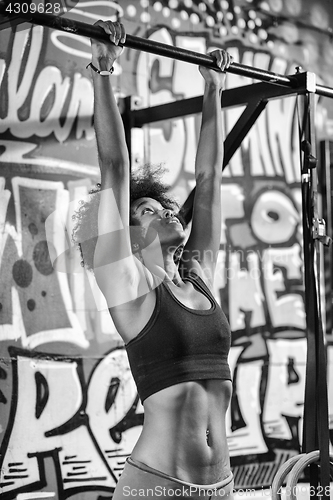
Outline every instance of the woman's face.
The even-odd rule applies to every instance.
[[[134,223],[140,225],[144,230],[144,237],[150,239],[154,240],[157,232],[161,244],[176,245],[183,243],[186,235],[182,224],[173,210],[163,207],[161,203],[153,198],[143,197],[134,201],[131,206],[131,217]]]

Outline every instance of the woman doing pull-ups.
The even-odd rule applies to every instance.
[[[123,24],[98,21],[97,25],[109,35],[110,42],[92,41],[92,73],[94,88],[94,119],[101,175],[100,185],[93,196],[98,198],[98,214],[98,230],[93,259],[82,253],[87,265],[93,269],[98,284],[107,302],[112,319],[125,344],[131,369],[144,409],[143,430],[126,464],[115,491],[113,500],[132,497],[140,490],[151,498],[191,498],[232,497],[233,478],[230,468],[225,417],[231,395],[231,377],[228,361],[230,330],[226,317],[212,294],[215,265],[219,249],[221,225],[221,183],[223,152],[223,136],[221,110],[221,95],[225,82],[225,72],[232,60],[225,50],[216,50],[211,53],[216,62],[216,70],[198,68],[205,81],[201,127],[195,163],[196,187],[191,228],[189,236],[178,213],[178,207],[167,194],[167,188],[159,177],[154,177],[154,169],[148,167],[131,179],[128,153],[122,121],[113,93],[109,75],[116,60],[121,54],[126,35]],[[76,230],[77,240],[90,207],[85,207]]]

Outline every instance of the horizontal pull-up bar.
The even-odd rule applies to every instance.
[[[108,35],[97,26],[66,18],[62,16],[58,16],[36,12],[19,13],[19,15],[13,15],[6,13],[6,7],[11,3],[7,0],[0,0],[0,13],[10,21],[11,17],[16,17],[22,22],[26,21],[30,23],[40,25],[64,32],[105,41],[109,39]],[[185,49],[138,37],[128,34],[124,46],[130,48],[147,52],[182,61],[215,69],[216,67],[215,61],[208,55],[195,52]],[[269,83],[280,85],[289,88],[293,88],[297,87],[297,80],[292,75],[288,76],[274,73],[269,71],[251,67],[234,62],[228,69],[227,72]],[[322,86],[316,86],[316,93],[328,97],[333,97],[333,89]]]

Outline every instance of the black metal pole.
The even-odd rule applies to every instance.
[[[315,93],[322,96],[326,97],[333,98],[333,88],[332,88],[325,86],[320,85],[316,85],[316,89]]]
[[[59,16],[35,12],[29,12],[24,13],[20,11],[19,15],[13,15],[6,13],[6,7],[11,3],[15,3],[8,0],[0,0],[0,16],[9,21],[14,18],[16,22],[27,22],[51,28],[57,30],[81,36],[103,40],[109,40],[108,35],[97,26],[66,18],[63,15]],[[211,68],[217,68],[214,60],[208,55],[138,37],[128,34],[124,46],[130,48],[186,62]],[[292,75],[288,76],[248,66],[235,62],[228,68],[227,72],[269,83],[279,85],[290,88],[297,86],[297,82]],[[327,97],[333,98],[333,89],[322,85],[316,85],[315,93]]]
[[[318,184],[316,166],[315,105],[315,97],[313,92],[301,98],[303,102],[303,121],[300,133],[302,160],[301,170],[302,190],[303,249],[304,261],[304,274],[307,344],[307,355],[305,385],[302,451],[306,453],[320,449],[320,482],[319,480],[318,467],[314,464],[310,464],[310,485],[314,490],[313,498],[316,500],[320,497],[329,500],[328,490],[330,482],[329,435],[328,401],[327,386],[327,367],[325,342],[322,322],[320,302],[320,241],[315,231],[316,225],[319,221],[318,202]],[[319,483],[323,490],[317,489]]]
[[[59,16],[36,12],[32,13],[28,11],[27,13],[20,12],[18,16],[11,15],[7,15],[5,10],[10,2],[2,0],[0,2],[0,14],[10,21],[11,17],[19,18],[30,23],[40,25],[64,32],[105,41],[109,39],[108,35],[97,26],[66,18],[63,15]],[[138,37],[128,34],[124,46],[130,48],[159,55],[193,64],[205,66],[211,68],[217,68],[214,60],[208,55],[195,52],[154,41]],[[295,83],[293,77],[278,74],[264,70],[247,66],[234,62],[227,71],[238,75],[247,77],[292,88]]]
[[[27,13],[20,12],[19,16],[15,15],[6,15],[6,8],[10,2],[7,0],[0,0],[0,15],[9,20],[14,17],[30,23],[39,25],[85,37],[98,39],[104,41],[109,39],[107,34],[103,31],[99,27],[60,16],[36,12],[32,13],[28,11]],[[217,68],[214,60],[208,55],[169,45],[128,34],[124,46],[130,48],[186,62],[211,68]],[[297,86],[297,82],[292,75],[288,76],[279,74],[265,70],[248,66],[235,62],[228,68],[227,72],[269,83],[279,85],[290,88]],[[333,97],[333,89],[322,85],[316,85],[316,89],[315,93],[327,97]]]

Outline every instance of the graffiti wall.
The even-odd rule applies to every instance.
[[[142,428],[143,412],[122,343],[107,311],[97,303],[93,275],[80,267],[80,258],[70,239],[73,225],[70,207],[75,206],[100,179],[93,126],[93,90],[89,71],[84,69],[90,60],[90,40],[26,24],[14,27],[6,26],[0,32],[0,421],[0,498],[24,500],[38,498],[109,499]],[[297,103],[295,96],[271,101],[224,171],[221,245],[214,293],[228,316],[232,331],[230,359],[234,390],[227,421],[228,439],[236,487],[269,486],[279,466],[301,448],[306,354]],[[333,23],[333,8],[329,1],[292,0],[202,1],[187,0],[114,2],[80,0],[72,4],[65,15],[91,24],[100,18],[121,19],[129,33],[204,53],[216,47],[227,47],[237,62],[285,74],[294,73],[297,65],[316,73],[319,82],[332,87],[333,44],[330,34]],[[120,105],[124,96],[132,95],[135,107],[146,107],[203,94],[203,81],[196,66],[125,49],[111,79]],[[132,131],[132,165],[163,162],[168,169],[166,176],[181,204],[194,186],[194,161],[200,116],[192,115],[180,119],[156,123]],[[318,99],[316,116],[318,140],[333,138],[333,103],[326,99]],[[54,232],[55,255],[66,254],[65,269],[57,270],[49,250],[46,222],[55,211],[60,219],[63,237]],[[230,131],[243,109],[233,108],[223,112],[225,132]],[[227,88],[240,87],[252,81],[228,73]],[[329,396],[332,392],[332,338],[328,334]],[[330,396],[330,420],[333,412]]]

